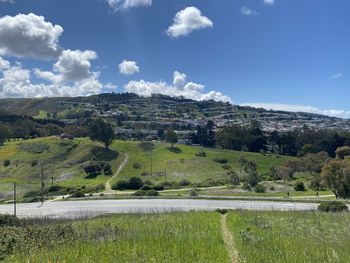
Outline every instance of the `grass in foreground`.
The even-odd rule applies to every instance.
[[[237,248],[245,262],[253,263],[258,262],[269,262],[273,263],[284,262],[294,263],[311,262],[335,262],[344,263],[349,262],[350,254],[350,217],[348,213],[334,214],[330,214],[310,212],[238,212],[229,214],[229,227],[234,235]]]
[[[65,243],[37,250],[33,249],[7,258],[7,262],[85,262],[128,262],[132,263],[143,262],[186,262],[190,263],[197,262],[215,262],[219,263],[228,262],[228,255],[224,247],[220,227],[220,217],[219,213],[199,212],[191,212],[189,213],[155,214],[141,215],[121,215],[78,222],[71,224],[74,231],[75,239]]]

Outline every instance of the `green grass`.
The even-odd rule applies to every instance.
[[[47,119],[48,117],[48,112],[44,110],[39,110],[38,115],[37,115],[32,118],[39,119]]]
[[[85,238],[79,238],[72,243],[51,248],[19,254],[14,257],[8,258],[8,262],[73,262],[77,263],[113,262],[133,263],[150,262],[160,263],[173,262],[181,262],[185,263],[204,262],[223,263],[228,262],[228,257],[224,246],[220,228],[219,214],[206,212],[192,212],[190,213],[155,214],[141,215],[122,215],[79,222],[73,224],[75,231],[84,234]]]
[[[101,183],[105,183],[111,176],[100,175],[92,179],[88,179],[81,166],[95,156],[97,160],[110,162],[112,166],[113,171],[116,171],[122,159],[116,151],[112,151],[106,152],[103,146],[91,141],[87,139],[62,140],[56,137],[49,137],[23,141],[13,141],[6,143],[4,147],[0,147],[0,192],[5,192],[12,189],[12,183],[16,182],[18,185],[19,194],[25,191],[40,188],[40,183],[41,165],[44,169],[45,184],[50,186],[52,175],[54,178],[54,183],[59,185],[68,186],[79,186],[94,187]],[[10,160],[11,164],[7,167],[4,166],[4,160]]]
[[[171,145],[163,143],[155,142],[156,148],[153,152],[153,176],[143,176],[143,180],[150,180],[154,182],[161,182],[165,180],[170,181],[179,181],[186,179],[194,183],[202,182],[209,179],[216,180],[225,179],[227,171],[222,168],[222,165],[214,161],[215,158],[227,158],[228,164],[238,172],[240,171],[240,167],[238,161],[241,155],[245,155],[248,158],[256,161],[258,165],[258,171],[266,174],[271,164],[279,165],[286,160],[291,159],[292,157],[273,155],[263,155],[259,153],[245,153],[241,152],[190,146],[182,145],[176,145],[178,154],[169,149]],[[139,142],[126,141],[116,141],[112,144],[112,148],[122,152],[126,152],[130,155],[128,164],[118,177],[120,179],[136,176],[140,177],[143,172],[150,174],[150,155],[141,150],[139,146]],[[208,155],[205,157],[198,157],[194,155],[199,151],[204,151]],[[132,168],[135,163],[141,164],[141,169]],[[166,179],[163,173],[166,172]]]
[[[237,212],[229,214],[229,226],[234,236],[236,245],[241,256],[245,261],[251,263],[260,262],[283,263],[322,262],[326,263],[337,262],[345,263],[349,262],[350,254],[350,236],[349,232],[350,228],[349,223],[350,217],[348,213],[338,214],[329,214],[313,212]]]

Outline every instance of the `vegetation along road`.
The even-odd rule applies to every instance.
[[[18,204],[17,209],[17,215],[20,217],[40,217],[75,218],[108,214],[117,213],[138,213],[161,212],[179,211],[202,210],[209,211],[219,209],[261,210],[264,211],[268,210],[279,211],[308,211],[317,209],[317,204],[307,203],[278,202],[266,201],[213,200],[176,199],[142,199],[140,200],[109,200],[77,201],[53,202],[45,204],[39,207],[39,203]],[[0,205],[0,213],[13,213],[13,205]]]

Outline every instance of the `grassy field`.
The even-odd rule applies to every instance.
[[[41,138],[25,141],[13,141],[6,143],[4,147],[0,147],[0,192],[5,193],[12,189],[12,183],[17,181],[19,193],[40,187],[40,182],[41,167],[44,167],[45,184],[50,185],[52,176],[55,184],[66,186],[80,186],[93,187],[99,184],[105,183],[111,176],[100,175],[94,178],[88,178],[82,169],[81,165],[90,160],[94,156],[100,161],[110,162],[115,172],[121,161],[118,152],[114,151],[104,152],[104,147],[87,139],[62,140],[56,137],[50,137],[48,138]],[[5,165],[5,161],[9,161],[9,165]]]
[[[229,252],[236,251],[240,262],[252,263],[257,262],[274,263],[283,262],[302,263],[307,262],[338,263],[347,263],[350,256],[350,236],[349,213],[329,214],[314,212],[257,212],[235,211],[228,213],[227,217],[215,212],[197,212],[156,214],[116,215],[87,220],[49,223],[40,221],[16,227],[0,227],[0,249],[6,257],[4,262],[85,262],[123,262],[136,263],[140,262],[221,263],[230,262]],[[227,233],[233,237],[228,246],[226,239]]]
[[[227,170],[223,169],[221,164],[213,160],[216,158],[224,158],[228,160],[228,164],[238,172],[240,171],[238,160],[243,155],[250,159],[255,160],[258,165],[258,172],[263,173],[267,172],[271,164],[279,165],[286,160],[292,159],[292,157],[273,155],[265,155],[258,153],[244,153],[240,152],[182,145],[176,145],[176,150],[171,150],[170,144],[155,142],[156,147],[153,153],[153,176],[150,175],[151,165],[151,158],[150,154],[143,151],[139,146],[139,142],[126,141],[115,141],[112,146],[113,149],[129,154],[129,162],[118,178],[119,179],[127,178],[135,176],[141,177],[145,180],[149,180],[156,183],[166,181],[179,181],[186,179],[193,183],[199,183],[208,180],[218,180],[226,178]],[[195,154],[201,151],[205,152],[207,157],[199,157]],[[137,169],[133,168],[134,164],[139,164],[141,167]]]
[[[7,262],[82,262],[86,263],[105,262],[123,262],[127,263],[156,262],[162,263],[167,262],[213,262],[221,263],[228,262],[227,253],[223,244],[220,229],[219,213],[194,212],[192,213],[156,214],[148,215],[122,215],[73,223],[73,227],[76,238],[74,242],[58,246],[25,252],[9,258]]]
[[[288,262],[292,263],[311,262],[334,262],[344,263],[349,262],[350,254],[350,217],[348,213],[338,214],[328,214],[312,212],[308,213],[298,212],[237,212],[229,214],[229,226],[235,238],[235,242],[240,255],[248,263],[265,262],[283,263]]]

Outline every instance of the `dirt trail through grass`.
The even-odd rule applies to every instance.
[[[225,245],[226,249],[228,252],[230,260],[229,262],[232,263],[240,263],[238,251],[236,250],[235,245],[234,239],[232,235],[227,226],[227,214],[224,214],[221,218],[221,229]]]
[[[126,153],[122,153],[125,157],[123,161],[120,165],[118,169],[114,175],[106,182],[105,187],[105,192],[112,192],[112,190],[110,182],[116,178],[127,164],[128,163],[129,155]]]

